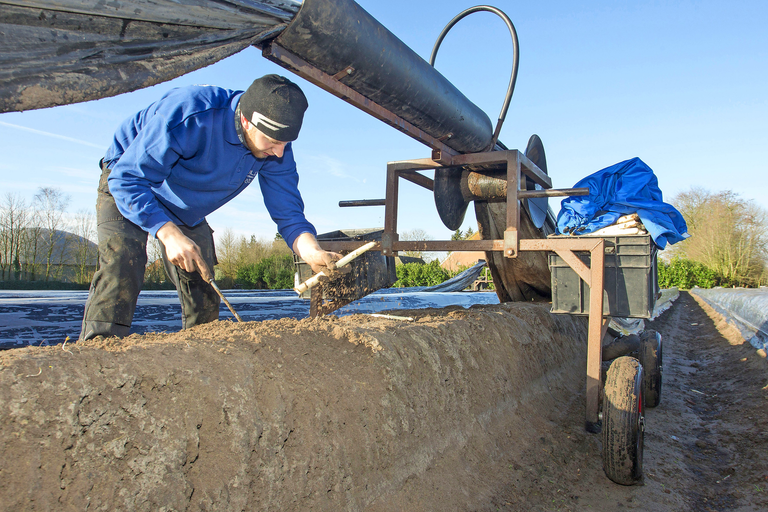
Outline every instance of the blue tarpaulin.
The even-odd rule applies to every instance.
[[[563,234],[585,235],[614,223],[623,215],[637,213],[643,224],[658,246],[663,249],[667,243],[674,244],[688,237],[686,223],[681,214],[671,205],[664,203],[657,179],[651,168],[638,158],[633,158],[601,170],[579,181],[573,188],[585,187],[589,189],[589,196],[572,196],[562,201],[557,221],[558,233]]]

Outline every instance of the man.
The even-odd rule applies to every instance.
[[[98,336],[128,336],[147,261],[146,246],[148,234],[161,241],[164,268],[177,289],[182,308],[183,329],[218,319],[220,297],[197,271],[205,265],[212,270],[216,262],[213,237],[205,217],[236,196],[258,176],[265,204],[281,235],[288,245],[316,271],[332,265],[341,255],[322,251],[315,237],[317,230],[305,219],[291,143],[297,138],[308,103],[301,89],[284,77],[268,75],[256,80],[245,92],[209,86],[194,86],[171,90],[159,100],[122,123],[101,163],[102,173],[98,190],[97,215],[99,246],[99,266],[94,275],[85,309],[81,335],[83,341]]]

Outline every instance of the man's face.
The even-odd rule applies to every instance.
[[[262,159],[271,156],[282,157],[287,142],[278,141],[266,135],[250,122],[241,113],[241,121],[243,128],[244,137],[248,148],[256,158]]]

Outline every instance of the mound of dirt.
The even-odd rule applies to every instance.
[[[155,334],[42,348],[28,348],[0,353],[0,500],[6,510],[468,510],[486,507],[508,487],[512,459],[521,467],[541,464],[540,436],[584,397],[586,326],[584,319],[550,314],[548,304],[519,304],[401,312],[416,319],[412,323],[360,315],[296,321],[288,319],[249,323],[216,322],[176,334]]]
[[[644,485],[620,486],[607,479],[602,468],[600,436],[584,431],[586,319],[550,314],[548,304],[520,304],[399,312],[415,319],[414,323],[365,316],[237,324],[222,322],[171,335],[157,334],[54,347],[20,349],[0,353],[0,508],[4,510],[229,511],[233,510],[462,511],[686,511],[768,511],[768,363],[707,305],[683,291],[673,307],[647,326],[662,333],[664,341],[664,381],[660,405],[645,412]]]

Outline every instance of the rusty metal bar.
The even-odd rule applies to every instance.
[[[301,77],[339,98],[433,149],[450,156],[458,153],[447,145],[400,117],[370,100],[333,77],[321,71],[294,54],[273,42],[264,46],[262,52],[264,57],[286,67]]]
[[[432,155],[432,160],[444,166],[458,166],[478,164],[506,164],[508,151],[497,151],[477,153],[461,154],[452,154],[448,153],[444,154],[439,150],[433,150]],[[516,150],[508,150],[511,151],[518,151]]]
[[[591,287],[591,273],[590,269],[572,250],[564,249],[556,249],[555,251],[577,274],[587,285]]]
[[[506,200],[507,194],[507,180],[480,172],[464,171],[462,175],[461,186],[462,195],[466,201],[480,200],[485,201],[499,201]],[[588,188],[572,188],[568,189],[519,190],[517,194],[517,199],[544,197],[577,196],[590,194]]]
[[[366,200],[353,200],[339,201],[339,207],[351,207],[374,206],[385,206],[387,200],[383,199],[368,199]]]
[[[504,256],[510,258],[517,257],[518,247],[518,237],[520,222],[519,202],[517,196],[520,180],[521,167],[520,152],[516,151],[506,151],[507,177],[507,195],[506,226],[504,233]]]
[[[404,179],[418,185],[431,191],[434,191],[434,181],[430,178],[419,173],[415,171],[406,172],[404,171],[399,175]]]
[[[605,240],[598,237],[590,253],[590,264],[591,272],[589,324],[588,331],[586,394],[586,428],[593,431],[599,420],[599,406],[601,381],[602,348],[603,326],[604,262]]]
[[[548,197],[575,196],[589,195],[589,188],[570,188],[568,189],[555,189],[533,190],[522,190],[518,192],[518,198],[521,199],[527,198]]]
[[[435,169],[444,166],[441,163],[432,159],[412,159],[410,160],[405,160],[390,162],[387,163],[388,168],[399,171],[414,171]]]
[[[520,241],[520,250],[535,251],[545,250],[550,251],[562,250],[583,251],[591,251],[594,247],[597,237],[592,238],[561,236],[544,239],[525,239]]]
[[[392,251],[450,251],[454,252],[469,251],[486,251],[491,252],[504,250],[504,241],[499,239],[494,240],[462,240],[440,241],[431,240],[423,241],[396,241],[392,243]],[[354,250],[359,247],[360,241],[328,241],[318,240],[320,246],[325,250],[337,252]],[[382,245],[379,245],[370,250],[374,251],[378,251],[382,250]]]
[[[518,158],[522,168],[522,172],[533,180],[534,182],[547,189],[551,189],[552,185],[551,178],[545,173],[522,152],[518,152]]]
[[[487,239],[485,240],[452,240],[441,241],[437,240],[415,241],[398,241],[393,243],[394,250],[417,250],[424,247],[429,251],[504,251],[504,239]],[[565,250],[589,252],[595,245],[597,237],[588,239],[563,237],[564,238],[534,239],[525,239],[519,240],[519,251],[561,251]],[[333,251],[344,251],[353,250],[359,247],[360,241],[330,241],[318,240],[323,249]],[[375,246],[372,251],[381,251],[381,246]]]
[[[399,173],[390,162],[387,166],[385,205],[385,216],[384,231],[382,235],[381,251],[384,256],[393,256],[393,244],[398,240],[397,227],[398,199],[399,185]]]

